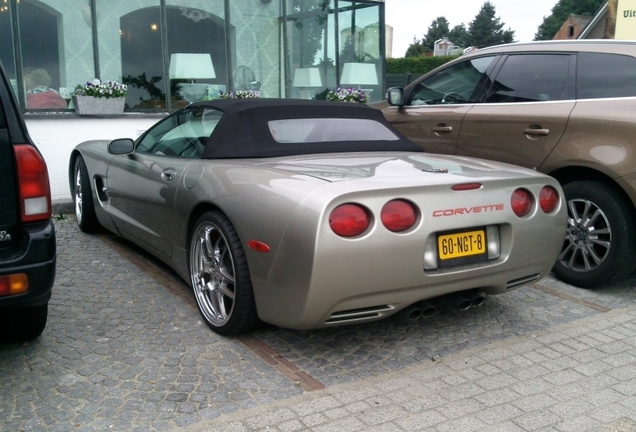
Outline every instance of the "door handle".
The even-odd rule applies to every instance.
[[[436,133],[448,133],[452,132],[452,126],[447,126],[443,124],[439,124],[433,127],[432,126],[432,131]]]
[[[172,168],[166,168],[161,174],[161,178],[166,181],[170,181],[174,178],[176,174],[176,170]]]
[[[549,135],[550,130],[549,129],[537,128],[527,128],[522,131],[526,135],[534,135],[545,136]]]

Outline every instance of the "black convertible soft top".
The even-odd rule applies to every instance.
[[[189,105],[184,110],[212,107],[224,113],[209,139],[202,154],[202,159],[237,158],[250,158],[284,156],[302,154],[342,152],[399,151],[423,152],[423,149],[406,138],[387,122],[381,111],[362,104],[308,100],[274,99],[220,99],[216,100],[200,102]],[[269,124],[271,121],[303,118],[312,119],[317,118],[334,119],[368,119],[380,123],[392,132],[398,138],[394,140],[367,140],[307,142],[284,143],[276,141],[272,135]]]

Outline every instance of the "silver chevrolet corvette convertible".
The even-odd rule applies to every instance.
[[[363,105],[314,101],[234,99],[195,103],[164,118],[138,138],[79,143],[70,156],[69,177],[78,225],[86,233],[102,227],[138,245],[175,269],[191,286],[202,316],[211,329],[225,336],[251,331],[262,321],[294,330],[376,321],[427,300],[453,293],[470,297],[499,294],[539,280],[551,269],[561,248],[567,222],[562,189],[553,178],[528,169],[471,158],[426,154],[387,123],[381,112]]]

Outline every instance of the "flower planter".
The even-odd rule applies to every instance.
[[[74,95],[73,100],[75,110],[78,115],[96,115],[119,114],[123,113],[125,104],[125,97],[111,98],[99,98],[91,96]]]

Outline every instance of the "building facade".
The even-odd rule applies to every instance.
[[[382,100],[385,50],[384,0],[27,0],[3,0],[0,4],[0,57],[24,112],[29,130],[49,164],[53,199],[70,199],[66,177],[66,164],[72,147],[85,139],[135,137],[162,116],[194,101],[218,97],[220,93],[239,90],[258,91],[262,97],[285,98],[315,98],[326,90],[340,85],[368,89],[371,101]],[[129,87],[123,115],[113,117],[80,117],[75,114],[71,96],[75,88],[95,79],[120,81]]]

